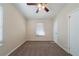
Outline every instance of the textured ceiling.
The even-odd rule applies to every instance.
[[[42,18],[53,17],[59,13],[66,4],[62,3],[48,3],[47,6],[48,7],[50,11],[48,12],[43,11],[45,10],[41,10],[37,13],[36,14],[37,7],[35,6],[29,6],[25,4],[27,3],[17,3],[15,4],[14,4],[17,9],[25,16],[29,18]]]

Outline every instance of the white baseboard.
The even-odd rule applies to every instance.
[[[67,49],[63,48],[59,43],[55,42],[55,43],[68,53],[70,53]]]
[[[18,48],[24,43],[27,41],[25,41],[21,43],[16,47],[9,52],[6,56],[8,56]]]
[[[50,39],[51,40],[47,39],[42,39],[44,40],[40,39],[30,39],[27,41],[54,41]]]

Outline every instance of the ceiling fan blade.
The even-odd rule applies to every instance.
[[[27,5],[37,5],[37,3],[27,3]]]
[[[37,9],[36,12],[37,14],[39,11],[39,9]]]
[[[49,10],[46,6],[44,9],[47,13]]]

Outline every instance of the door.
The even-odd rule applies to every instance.
[[[70,53],[73,55],[79,55],[79,9],[77,10],[75,10],[75,11],[71,13],[70,18]]]

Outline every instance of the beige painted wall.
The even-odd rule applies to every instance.
[[[41,18],[39,19],[29,19],[28,22],[28,40],[31,41],[53,41],[52,30],[54,29],[52,27],[53,19],[49,18]],[[44,25],[45,29],[44,27],[46,35],[44,37],[40,38],[35,35],[36,25],[38,23],[44,23]]]
[[[69,52],[69,38],[68,33],[69,35],[68,30],[68,28],[69,24],[68,26],[69,15],[72,11],[78,8],[79,8],[79,4],[68,4],[65,8],[64,7],[62,11],[61,9],[61,11],[57,17],[54,19],[58,21],[58,27],[59,31],[58,29],[59,33],[59,37],[57,41],[58,46],[59,45],[68,52]]]
[[[18,10],[15,10],[17,9],[10,4],[2,4],[2,5],[4,9],[4,25],[3,23],[4,27],[3,25],[4,32],[3,30],[4,34],[3,35],[4,43],[3,41],[3,46],[0,47],[0,55],[7,55],[8,54],[19,45],[26,41],[25,37],[26,39],[26,27],[25,23],[26,25],[24,17],[20,14]]]

